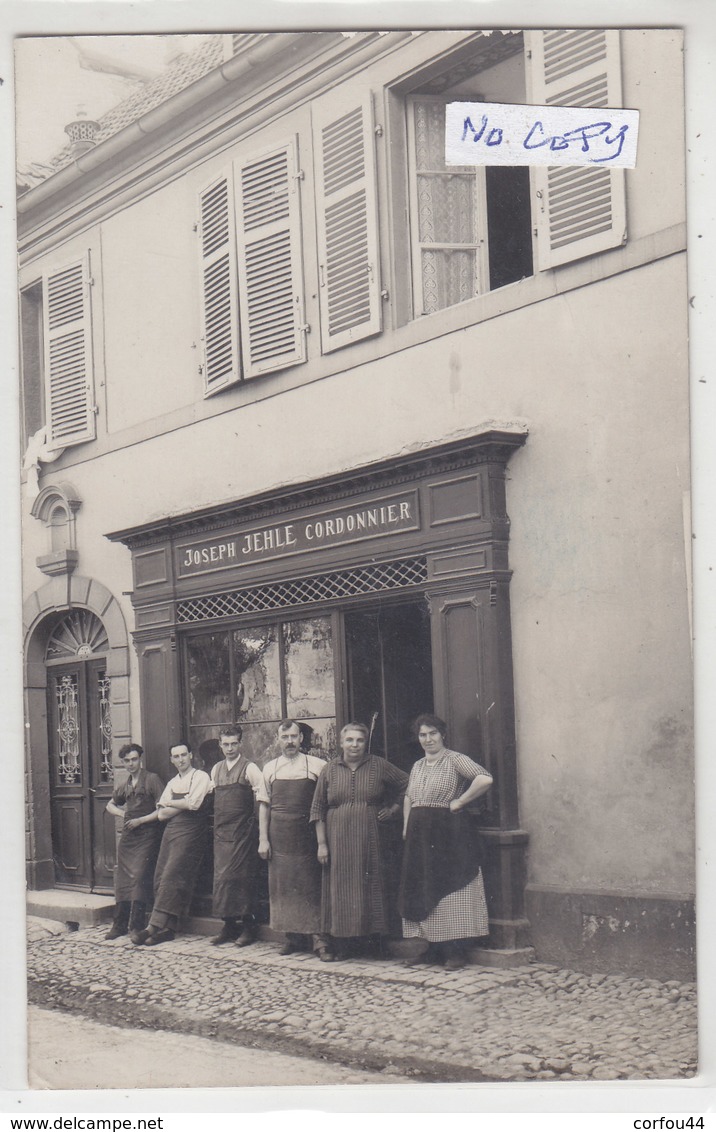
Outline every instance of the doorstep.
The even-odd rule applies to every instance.
[[[101,895],[74,890],[54,888],[56,889],[28,891],[26,898],[26,911],[29,916],[58,921],[64,924],[71,930],[81,927],[100,925],[111,921],[115,904],[113,896]]]

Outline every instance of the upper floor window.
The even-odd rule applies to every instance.
[[[45,424],[44,374],[43,317],[42,283],[38,282],[20,292],[20,337],[22,384],[21,418],[23,452],[31,438]]]
[[[529,170],[523,167],[465,167],[445,165],[445,109],[448,98],[427,95],[411,97],[407,103],[411,200],[411,236],[415,314],[428,314],[533,274]],[[463,92],[454,98],[467,98]]]
[[[249,378],[306,360],[302,239],[299,194],[298,142],[294,139],[271,151],[236,162],[200,192],[200,222],[199,226],[202,284],[202,334],[204,350],[203,374],[206,394],[213,393],[243,378]]]
[[[450,101],[549,104],[598,107],[621,105],[618,32],[583,29],[525,33],[508,38],[491,45],[486,38],[475,40],[472,56],[464,50],[445,68],[412,80],[405,96],[409,192],[408,204],[414,316],[432,313],[533,274],[625,242],[624,172],[600,167],[459,167],[445,164],[445,107]]]
[[[206,395],[235,383],[303,362],[307,356],[304,275],[308,269],[317,276],[320,348],[324,354],[381,331],[381,312],[374,122],[370,97],[335,92],[311,107],[315,200],[303,203],[315,206],[317,246],[304,262],[301,190],[304,173],[300,166],[298,137],[268,151],[239,159],[199,192],[199,225],[202,289],[203,374]]]
[[[45,424],[46,428],[45,445],[51,449],[58,449],[95,438],[94,378],[93,373],[89,256],[85,256],[58,269],[45,272],[41,281],[21,292],[21,343],[24,444]]]

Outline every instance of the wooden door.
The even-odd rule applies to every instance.
[[[112,790],[111,737],[109,706],[109,686],[104,659],[48,666],[48,704],[52,831],[56,881],[60,885],[89,890],[111,891],[113,882],[114,848],[114,822],[104,811]]]

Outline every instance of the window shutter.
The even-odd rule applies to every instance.
[[[316,165],[316,197],[320,283],[321,340],[323,352],[328,352],[376,333],[381,330],[381,311],[373,115],[371,102],[368,94],[361,104],[348,107],[344,113],[337,113],[335,97],[313,108],[314,149]]]
[[[47,442],[49,447],[65,447],[93,439],[96,434],[93,380],[89,256],[43,277],[43,310],[47,413]]]
[[[201,267],[203,367],[205,394],[209,395],[240,380],[237,268],[232,178],[230,173],[225,173],[201,191],[199,200],[200,210],[200,222],[199,226]]]
[[[299,187],[299,177],[296,160],[297,145],[292,142],[261,157],[244,162],[240,168],[238,246],[244,378],[248,378],[305,361],[306,356]]]
[[[621,245],[626,241],[626,219],[624,171],[600,166],[533,167],[532,173],[537,202],[536,215],[538,269],[553,267]],[[621,108],[621,82],[618,31],[580,29],[526,32],[531,82],[528,98],[532,104]]]

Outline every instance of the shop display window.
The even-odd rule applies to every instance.
[[[239,723],[243,730],[242,751],[261,766],[277,755],[276,734],[279,722],[288,715],[301,722],[305,749],[328,758],[336,751],[334,663],[331,617],[325,616],[247,626],[219,632],[191,634],[185,641],[188,723],[191,748],[208,770],[221,757],[218,742],[221,725],[232,722]]]

